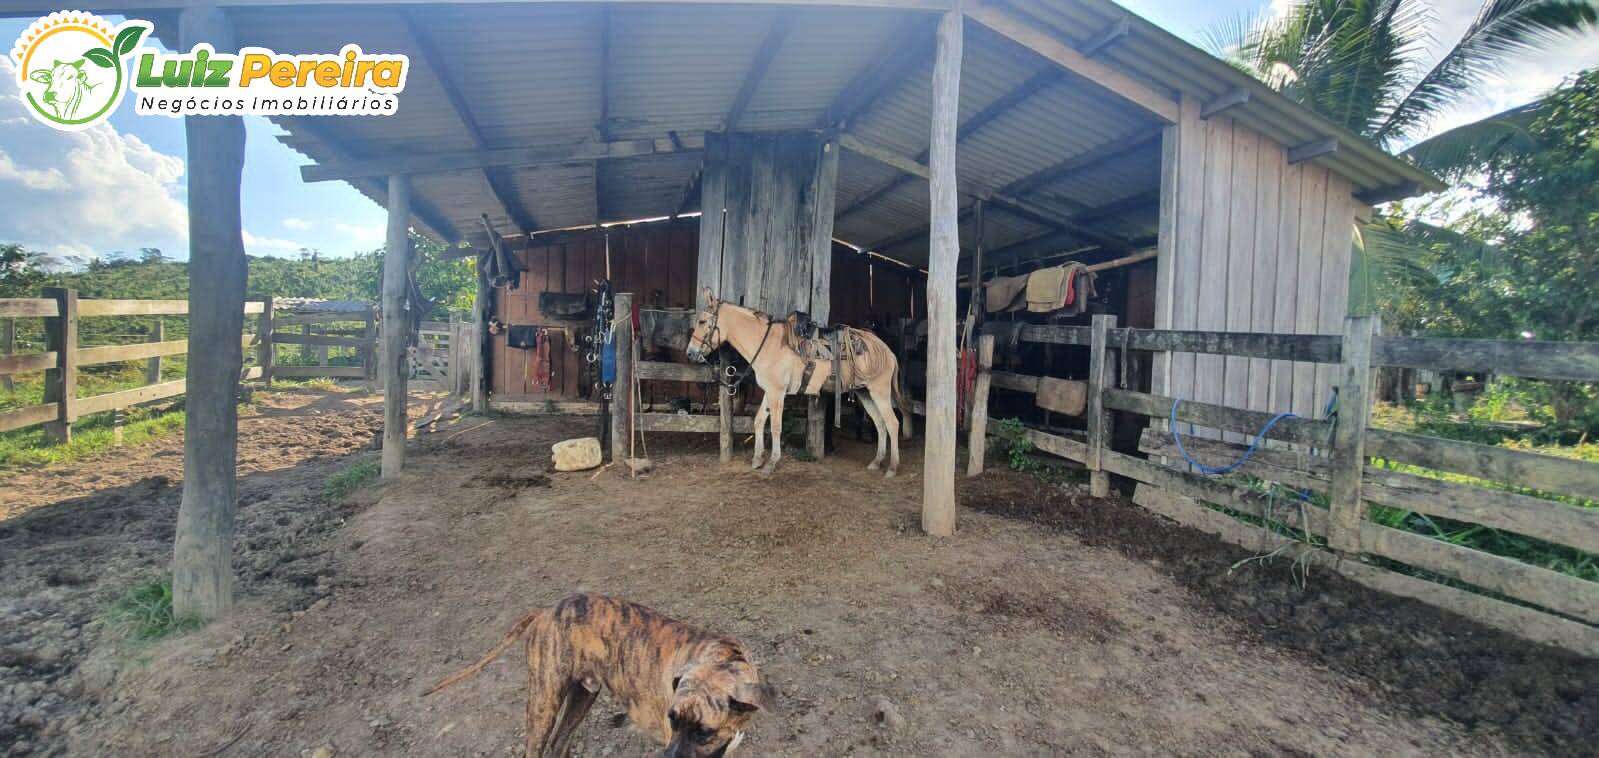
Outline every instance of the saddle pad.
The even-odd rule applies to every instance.
[[[1086,382],[1048,377],[1042,377],[1039,382],[1035,402],[1038,407],[1072,416],[1081,416],[1085,412],[1088,386]]]
[[[540,292],[538,304],[540,312],[550,318],[566,320],[585,320],[591,317],[592,313],[587,294],[574,294],[551,292]]]
[[[507,331],[507,347],[522,349],[533,349],[537,347],[537,332],[540,327],[532,325],[511,325]]]

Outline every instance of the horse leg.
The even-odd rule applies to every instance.
[[[900,457],[899,442],[900,420],[895,414],[892,387],[889,383],[882,383],[881,386],[875,385],[868,386],[872,402],[877,409],[881,422],[878,427],[880,451],[886,437],[889,450],[889,464],[885,477],[892,477],[896,475]]]
[[[752,462],[752,469],[760,469],[764,458],[764,436],[765,430],[764,425],[768,416],[771,394],[767,393],[763,395],[762,401],[754,417],[754,456]]]
[[[772,451],[770,459],[762,470],[765,475],[773,473],[781,457],[784,405],[785,397],[779,387],[768,393],[766,403],[770,408],[769,416],[772,438]]]
[[[886,454],[886,446],[883,434],[885,426],[882,416],[882,411],[871,397],[864,393],[857,391],[856,396],[859,404],[869,416],[877,431],[877,444],[876,457],[867,465],[867,470],[872,471],[878,470]]]

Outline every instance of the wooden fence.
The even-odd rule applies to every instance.
[[[312,378],[365,379],[370,385],[377,373],[377,331],[379,327],[374,309],[366,308],[346,310],[301,310],[264,317],[257,331],[268,337],[272,346],[289,345],[310,347],[315,364],[286,364],[278,361],[276,349],[264,351],[261,362],[265,370],[264,379],[269,382],[277,378]],[[342,348],[354,350],[355,364],[338,364],[329,359],[329,350]]]
[[[987,410],[991,391],[1035,393],[1046,378],[993,370],[995,349],[1023,342],[1087,346],[1091,353],[1083,436],[1029,428],[1022,432],[1038,450],[1084,464],[1096,493],[1107,493],[1110,473],[1136,481],[1134,501],[1155,512],[1265,554],[1273,552],[1329,569],[1376,589],[1421,600],[1533,640],[1599,656],[1599,583],[1374,522],[1368,513],[1370,503],[1510,532],[1590,553],[1599,553],[1599,511],[1526,492],[1599,501],[1599,465],[1524,451],[1369,428],[1373,368],[1387,366],[1453,371],[1489,371],[1506,376],[1599,382],[1599,343],[1512,342],[1379,336],[1369,318],[1348,318],[1343,335],[1294,335],[1118,329],[1112,316],[1095,316],[1091,326],[1031,325],[997,339],[1007,325],[990,324],[978,340],[978,374],[968,425],[992,437],[1002,431]],[[1117,387],[1115,368],[1122,350],[1197,353],[1335,365],[1337,412],[1330,419],[1284,418],[1274,425],[1253,457],[1229,476],[1206,476],[1184,464],[1168,428],[1174,398]],[[1175,409],[1183,446],[1192,456],[1214,465],[1238,460],[1247,448],[1232,441],[1255,436],[1274,414],[1184,400]],[[1115,451],[1109,443],[1115,422],[1144,425],[1139,455]],[[1522,491],[1496,489],[1392,470],[1390,463],[1408,464],[1430,472],[1460,474]],[[968,474],[985,468],[985,438],[969,446]],[[1190,434],[1181,424],[1218,430],[1208,435]]]

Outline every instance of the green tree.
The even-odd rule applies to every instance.
[[[43,269],[43,258],[41,254],[26,250],[18,243],[0,243],[0,297],[38,297],[40,288],[49,283],[51,276]]]

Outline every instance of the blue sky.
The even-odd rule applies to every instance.
[[[186,153],[181,119],[138,115],[124,103],[108,126],[70,134],[46,129],[21,112],[10,59],[0,60],[0,198],[0,241],[19,241],[33,249],[82,258],[155,246],[174,257],[187,258],[184,168]],[[263,118],[246,118],[247,141],[242,213],[248,253],[291,257],[308,247],[332,257],[375,248],[383,240],[384,216],[382,209],[342,183],[302,183],[297,168],[307,160],[276,140],[279,129]],[[1571,72],[1599,64],[1599,34],[1507,67],[1498,83],[1433,126],[1439,131],[1530,100]],[[1281,11],[1287,0],[1121,0],[1123,6],[1194,42],[1218,23],[1244,16]],[[1461,32],[1474,14],[1481,0],[1434,0],[1439,50]],[[31,20],[0,20],[0,49],[7,49]]]

